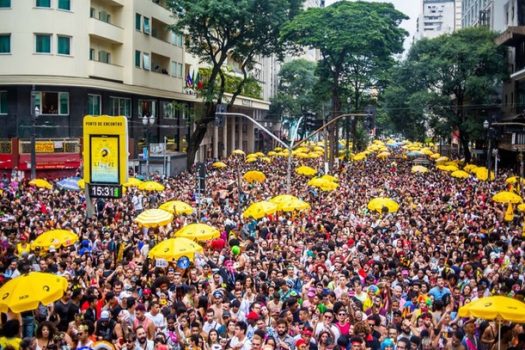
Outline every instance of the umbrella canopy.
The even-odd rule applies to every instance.
[[[305,176],[313,176],[317,174],[317,170],[307,166],[301,166],[295,169],[295,170],[297,174]]]
[[[292,211],[299,211],[306,210],[310,209],[310,205],[308,203],[301,200],[294,196],[290,195],[280,195],[273,198],[269,201],[277,205],[277,211],[283,211],[287,212]]]
[[[430,154],[430,158],[436,160],[440,158],[442,156],[438,153],[435,153],[431,155]]]
[[[444,156],[437,158],[435,161],[437,164],[449,161],[449,158],[445,156]]]
[[[520,178],[516,176],[514,176],[507,178],[505,181],[506,184],[514,184],[518,183],[518,182]],[[525,184],[525,178],[521,178],[521,184]]]
[[[260,160],[265,162],[267,163],[271,163],[271,159],[268,157],[261,157]]]
[[[47,305],[61,298],[67,289],[68,285],[67,280],[63,277],[47,273],[35,272],[31,272],[25,275],[22,275],[11,280],[4,284],[0,289],[0,311],[5,313],[10,310],[16,313],[27,311],[35,310],[40,304]]]
[[[454,172],[458,170],[459,170],[457,166],[451,165],[437,165],[436,168],[440,170],[450,172]]]
[[[148,191],[156,191],[161,192],[159,191],[164,191],[165,187],[161,184],[157,182],[153,181],[145,181],[147,182],[143,182],[137,187],[141,190]]]
[[[480,318],[486,320],[500,320],[518,323],[525,323],[525,303],[510,297],[502,296],[491,296],[478,299],[459,308],[458,313],[459,317],[465,317]]]
[[[485,167],[478,167],[473,170],[475,175],[477,179],[483,181],[487,181],[488,179],[488,169]],[[494,172],[492,170],[490,173],[490,180],[494,180],[495,178]]]
[[[334,176],[327,174],[324,175],[319,178],[334,182],[338,182],[338,178]]]
[[[239,149],[237,149],[233,151],[232,154],[237,155],[245,155],[245,152]]]
[[[85,183],[84,179],[79,179],[81,180],[78,180],[77,184],[79,187],[79,188],[83,190],[84,188],[85,190]]]
[[[57,186],[62,189],[67,190],[78,191],[81,189],[79,185],[79,181],[82,179],[78,177],[70,177],[72,178],[67,178],[63,179],[58,182],[57,181]]]
[[[525,204],[519,204],[517,207],[518,211],[521,212],[525,212]]]
[[[267,201],[261,201],[257,202],[251,204],[243,213],[243,218],[249,218],[260,219],[268,215],[273,214],[277,211],[277,204]]]
[[[204,224],[198,223],[194,223],[186,226],[182,228],[175,233],[175,237],[181,237],[193,240],[202,241],[206,241],[218,238],[220,234],[219,230],[211,226]]]
[[[247,182],[251,183],[256,182],[261,183],[265,181],[266,179],[266,177],[264,173],[260,171],[247,171],[243,176],[243,177]]]
[[[399,204],[393,200],[389,198],[385,197],[379,197],[372,199],[368,204],[368,209],[382,213],[385,207],[389,212],[396,212],[399,208]]]
[[[463,170],[470,173],[473,173],[474,171],[477,167],[476,165],[472,164],[468,164],[464,166]]]
[[[500,191],[492,197],[493,201],[498,203],[513,204],[521,203],[523,201],[521,197],[517,194],[513,192],[507,191]]]
[[[353,161],[361,161],[365,159],[366,159],[366,154],[362,152],[357,154],[356,155],[352,157]]]
[[[38,248],[48,250],[52,245],[54,248],[65,247],[70,246],[77,242],[79,238],[74,232],[68,230],[58,229],[47,231],[38,236],[31,244],[31,248],[34,249]]]
[[[411,172],[414,173],[425,173],[429,172],[429,169],[423,166],[418,165],[411,167]]]
[[[172,201],[169,201],[162,204],[159,208],[172,214],[177,215],[190,215],[192,214],[194,210],[192,206],[184,202],[176,200]]]
[[[160,259],[164,259],[168,261],[175,261],[182,257],[186,257],[193,261],[196,253],[202,253],[203,251],[202,247],[197,243],[189,239],[180,237],[178,238],[173,238],[165,240],[156,245],[149,251],[148,256],[151,258]]]
[[[309,186],[318,188],[324,191],[332,191],[338,188],[338,184],[329,180],[320,178],[311,179],[308,183]]]
[[[470,177],[469,173],[465,172],[467,171],[459,170],[457,170],[453,172],[452,171],[451,176],[456,178],[465,179]]]
[[[123,184],[123,186],[128,187],[138,187],[144,182],[134,177],[130,177],[127,182]]]
[[[155,227],[164,226],[172,222],[173,218],[172,214],[164,210],[158,209],[148,209],[139,214],[134,220],[136,222],[140,225],[144,227]]]
[[[34,186],[38,188],[42,188],[51,190],[53,187],[51,183],[44,179],[34,179],[29,182],[29,185]]]
[[[223,162],[217,161],[219,162],[214,162],[212,165],[212,167],[219,169],[223,169],[227,167],[227,165]]]

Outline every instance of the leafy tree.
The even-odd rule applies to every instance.
[[[392,4],[384,3],[378,3],[341,1],[325,8],[312,8],[300,14],[283,28],[283,39],[288,42],[292,42],[298,45],[319,49],[323,60],[319,64],[320,79],[325,81],[328,85],[331,93],[332,107],[332,117],[341,114],[342,98],[345,88],[351,90],[354,95],[353,102],[358,109],[363,92],[370,86],[378,81],[385,64],[390,62],[390,56],[403,51],[403,40],[407,33],[399,27],[402,20],[408,17],[396,10]],[[332,131],[332,144],[335,144],[335,133]],[[335,146],[329,158],[333,162]],[[355,126],[358,121],[354,121],[353,130],[356,130]]]
[[[195,118],[195,128],[190,137],[188,148],[188,169],[193,164],[196,152],[206,133],[207,127],[214,119],[215,107],[217,103],[228,102],[229,109],[243,90],[244,85],[249,77],[249,73],[258,57],[280,53],[282,46],[279,40],[281,27],[298,13],[302,5],[303,0],[169,0],[169,6],[173,9],[177,22],[171,28],[176,31],[188,33],[185,45],[189,53],[198,57],[200,61],[208,64],[211,69],[205,88],[201,91],[205,106],[204,112]],[[243,78],[238,83],[233,93],[225,98],[227,79],[224,68],[230,58],[238,63]]]
[[[435,132],[444,136],[449,135],[452,130],[459,129],[461,141],[466,161],[471,159],[468,144],[471,138],[479,136],[482,130],[483,111],[499,105],[497,93],[506,70],[504,52],[502,48],[498,48],[494,42],[496,34],[483,27],[475,27],[461,30],[451,34],[443,35],[433,39],[424,39],[417,42],[412,47],[406,60],[396,69],[393,85],[387,90],[385,102],[390,110],[389,115],[398,130],[410,134],[407,127],[414,125],[427,128],[432,128]]]

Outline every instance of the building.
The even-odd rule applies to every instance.
[[[421,4],[420,16],[418,17],[417,24],[417,31],[415,36],[416,40],[424,38],[433,38],[446,33],[452,33],[456,27],[456,5],[454,0],[423,0]]]
[[[184,37],[168,29],[173,22],[173,17],[164,0],[0,0],[0,119],[4,120],[0,132],[0,171],[17,167],[21,170],[29,170],[29,142],[32,116],[37,106],[39,115],[36,121],[37,149],[37,167],[38,171],[79,168],[83,115],[124,115],[129,118],[130,158],[139,158],[145,145],[163,143],[165,138],[170,139],[171,151],[185,153],[191,129],[190,115],[200,101],[192,89],[188,89],[186,79],[196,68],[195,63],[186,61],[188,57],[183,46]],[[260,106],[257,101],[240,102],[251,113]],[[153,122],[144,126],[143,121]]]
[[[462,15],[462,5],[464,0],[455,0],[455,30],[459,30],[459,29],[463,28],[462,21],[463,16]]]
[[[506,19],[506,13],[505,8],[509,2],[508,0],[462,0],[462,20],[461,20],[463,28],[471,27],[479,25],[486,26],[495,31],[503,31],[506,27],[507,20]]]

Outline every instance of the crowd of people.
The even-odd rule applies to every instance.
[[[226,159],[227,168],[220,170],[208,165],[205,196],[195,199],[196,177],[187,171],[171,179],[156,179],[167,187],[161,192],[145,192],[130,188],[121,200],[97,200],[96,215],[87,219],[84,192],[37,189],[22,181],[14,185],[4,176],[0,198],[0,267],[2,283],[30,271],[50,272],[68,278],[68,290],[59,301],[19,314],[1,314],[1,349],[61,350],[72,349],[160,350],[338,349],[407,350],[448,349],[479,350],[502,349],[525,349],[524,326],[503,321],[499,334],[497,322],[460,318],[457,309],[473,300],[490,295],[506,295],[523,301],[525,244],[520,213],[510,222],[504,220],[505,206],[490,201],[493,194],[506,188],[505,175],[499,174],[495,181],[480,181],[473,177],[461,180],[433,168],[426,174],[411,173],[413,162],[398,151],[386,160],[372,155],[360,162],[341,162],[331,174],[338,177],[339,187],[327,193],[308,186],[308,178],[293,173],[291,193],[309,203],[312,209],[299,212],[278,212],[259,220],[241,217],[248,204],[286,193],[286,158],[246,163],[241,155]],[[204,251],[186,269],[175,261],[165,266],[148,257],[148,250],[180,228],[197,220],[220,229],[221,237],[203,244]],[[141,227],[133,220],[143,209],[154,208],[174,198],[199,207],[193,215],[176,215],[171,225],[153,228]],[[30,242],[45,231],[57,228],[71,230],[80,237],[75,246],[30,250]],[[400,206],[396,213],[368,211],[368,200],[377,197],[392,197]],[[268,178],[262,183],[246,183],[241,177],[245,170],[260,169]],[[293,160],[298,165],[306,163],[321,170],[321,160]]]

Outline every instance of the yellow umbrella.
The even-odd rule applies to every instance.
[[[425,173],[429,172],[429,169],[423,166],[418,165],[411,167],[411,172],[414,173]]]
[[[144,182],[139,179],[133,177],[129,177],[127,182],[123,184],[126,187],[138,187]]]
[[[144,227],[156,227],[163,226],[167,225],[173,221],[173,215],[164,210],[158,209],[148,209],[139,214],[134,220],[136,222],[140,225]]]
[[[391,154],[388,152],[382,152],[378,154],[377,157],[381,159],[385,159],[389,157]]]
[[[362,152],[360,153],[359,153],[354,156],[353,156],[352,160],[355,161],[361,161],[365,159],[366,158],[366,154]]]
[[[34,186],[38,188],[42,188],[49,189],[49,190],[53,189],[53,185],[46,180],[44,179],[34,179],[29,182],[29,185]]]
[[[435,161],[437,164],[445,162],[446,162],[450,159],[447,157],[444,156],[437,158]]]
[[[523,204],[519,204],[517,207],[518,211],[523,212],[525,212],[525,203]]]
[[[153,181],[147,181],[142,183],[137,187],[141,190],[153,192],[151,191],[164,191],[165,187],[161,184],[157,182]]]
[[[277,155],[277,152],[273,151],[269,151],[268,154],[269,157],[272,157]]]
[[[259,151],[260,152],[257,152],[253,155],[256,155],[258,157],[263,157],[266,155],[264,153]]]
[[[219,230],[211,226],[204,224],[198,223],[194,223],[183,227],[175,233],[175,237],[181,237],[193,240],[202,241],[206,241],[217,238],[220,236]]]
[[[334,182],[324,179],[320,178],[316,178],[309,181],[307,185],[318,188],[324,191],[332,191],[338,188],[338,184]]]
[[[520,179],[516,176],[514,176],[507,178],[505,181],[506,184],[514,184],[518,183],[518,179]],[[521,178],[521,184],[525,184],[525,178]]]
[[[84,179],[79,179],[77,183],[80,189],[85,189],[85,183]]]
[[[266,177],[264,173],[260,171],[256,171],[252,170],[247,172],[243,175],[243,178],[249,183],[257,182],[261,183],[265,181],[266,179]]]
[[[181,237],[164,240],[156,245],[149,251],[148,256],[155,259],[163,259],[167,261],[175,261],[182,257],[186,257],[193,262],[196,253],[202,253],[203,251],[202,247],[197,243],[189,239]]]
[[[452,178],[453,177],[463,179],[469,178],[471,176],[465,171],[461,170],[457,170],[451,173]]]
[[[476,170],[477,166],[473,164],[468,164],[466,165],[465,165],[463,169],[464,171],[472,173],[475,168]]]
[[[271,163],[271,159],[268,157],[262,157],[259,159],[267,163]]]
[[[68,230],[58,229],[47,231],[38,236],[31,244],[31,248],[34,249],[39,248],[48,250],[52,245],[54,248],[65,247],[70,246],[77,242],[79,238],[74,232]]]
[[[508,203],[515,204],[522,203],[522,198],[517,194],[513,192],[507,191],[500,191],[492,197],[493,202],[501,203],[510,204]]]
[[[277,211],[277,204],[267,201],[261,201],[257,202],[251,204],[243,213],[243,218],[248,218],[250,217],[256,219],[260,219],[268,215],[273,214]]]
[[[237,149],[233,151],[232,154],[237,155],[245,155],[245,152],[239,149]]]
[[[218,161],[219,162],[214,162],[212,165],[212,167],[219,169],[223,169],[227,167],[227,166],[224,162]]]
[[[431,155],[430,158],[436,160],[440,158],[442,156],[438,153],[435,153]]]
[[[257,158],[253,158],[254,157],[250,158],[246,158],[245,162],[248,163],[252,163],[257,161]]]
[[[326,175],[321,176],[321,179],[323,179],[334,182],[338,182],[338,178],[337,178],[334,176],[328,174],[324,174]]]
[[[485,167],[478,167],[473,170],[475,175],[477,179],[483,181],[487,181],[488,179],[488,169]],[[495,176],[493,171],[491,171],[490,174],[490,179],[493,180],[495,179]]]
[[[192,206],[184,202],[176,200],[172,200],[174,201],[169,201],[162,204],[159,208],[172,214],[177,215],[190,215],[192,214],[194,210]]]
[[[301,166],[297,168],[296,167],[295,171],[297,174],[305,176],[310,176],[308,177],[314,176],[317,172],[317,170],[307,166]]]
[[[277,205],[277,211],[283,211],[287,212],[292,211],[298,211],[310,209],[310,205],[294,196],[290,195],[280,195],[270,199],[269,201]]]
[[[27,274],[19,276],[5,283],[0,289],[0,311],[6,313],[10,310],[15,313],[36,310],[40,304],[47,305],[61,298],[67,289],[68,285],[66,278],[54,274],[38,272],[31,272]]]
[[[396,212],[399,208],[399,204],[393,200],[389,198],[385,197],[379,197],[372,199],[368,204],[368,209],[382,213],[385,207],[389,212]]]

